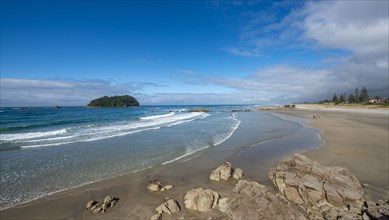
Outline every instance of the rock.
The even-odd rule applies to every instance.
[[[210,176],[209,178],[214,181],[227,180],[231,177],[232,171],[232,167],[231,163],[227,162],[225,162],[213,171],[212,171]]]
[[[162,220],[162,214],[159,213],[154,215],[149,219],[152,220]]]
[[[190,109],[189,112],[200,112],[204,113],[209,112],[207,109],[201,108],[199,109]]]
[[[104,203],[107,204],[111,203],[114,199],[114,197],[112,196],[106,196],[104,200]]]
[[[243,177],[243,170],[239,168],[237,168],[234,170],[233,177],[234,179],[239,180]]]
[[[161,189],[161,183],[163,182],[159,181],[152,181],[147,187],[150,191],[155,192],[162,190]]]
[[[86,209],[90,210],[94,205],[98,203],[97,201],[92,200],[88,202],[86,208]]]
[[[370,217],[365,213],[363,213],[362,218],[364,220],[370,220]]]
[[[204,189],[201,187],[190,190],[190,191],[187,192],[184,198],[184,203],[186,208],[196,210],[203,212],[207,212],[208,211],[212,208],[217,208],[218,202],[220,197],[218,193],[210,189]]]
[[[178,206],[178,202],[174,200],[169,198],[165,198],[165,202],[156,208],[156,210],[158,213],[159,214],[166,213],[170,215],[176,213],[180,212],[180,207]]]
[[[381,200],[376,203],[370,202],[371,201],[366,201],[364,204],[363,210],[365,214],[366,214],[374,219],[385,219],[384,216],[387,219],[389,219],[389,200],[385,201],[384,201]]]
[[[229,199],[229,202],[226,210],[226,214],[233,219],[304,219],[308,219],[306,213],[299,207],[287,201],[283,195],[276,195],[268,191],[266,187],[256,182],[249,182],[245,180],[240,180],[235,186]]]
[[[229,199],[227,198],[221,198],[223,199],[219,199],[218,206],[219,210],[224,213],[225,213],[228,207],[228,203]]]
[[[99,202],[95,201],[92,200],[88,202],[86,208],[94,214],[105,213],[108,209],[112,207],[116,204],[118,199],[112,196],[106,196],[103,202]]]
[[[279,165],[274,168],[269,172],[269,176],[273,183],[286,198],[297,204],[301,204],[305,206],[314,206],[318,204],[329,204],[338,208],[349,207],[352,209],[359,210],[362,204],[363,191],[360,183],[347,169],[339,167],[326,167],[315,162],[300,154],[294,154],[291,158],[280,162]]]
[[[173,188],[173,186],[171,185],[167,185],[165,186],[161,189],[161,192],[163,188],[164,192],[165,190],[169,190]]]
[[[173,214],[176,213],[180,212],[181,209],[180,208],[177,201],[172,199],[168,199],[165,203],[166,203],[167,207]]]

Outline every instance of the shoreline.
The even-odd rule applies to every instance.
[[[100,219],[113,218],[117,219],[134,218],[148,218],[153,215],[154,210],[166,196],[181,200],[187,191],[195,187],[201,186],[215,190],[222,196],[228,196],[236,182],[229,181],[214,185],[208,178],[211,171],[226,160],[231,161],[234,167],[241,167],[245,172],[245,179],[259,182],[263,184],[273,186],[267,176],[267,170],[275,164],[259,161],[255,162],[246,157],[240,157],[245,153],[252,156],[252,152],[263,152],[262,158],[266,159],[266,152],[271,153],[276,144],[281,142],[269,140],[268,141],[243,145],[231,149],[219,147],[208,148],[199,152],[191,158],[176,161],[144,170],[100,181],[55,193],[12,208],[8,208],[0,211],[0,216],[5,219],[26,218],[55,218],[90,219]],[[105,195],[112,195],[121,199],[116,207],[103,215],[93,216],[84,209],[88,200],[104,198]],[[322,131],[319,136],[325,136],[326,130],[322,130],[320,126],[308,119],[315,110],[295,110],[276,111],[282,115],[287,115],[310,121],[307,127],[318,128]],[[160,179],[169,184],[175,185],[173,189],[167,192],[150,193],[146,188],[148,182],[154,179]],[[220,212],[211,211],[207,214],[185,210],[176,217],[183,216],[190,218],[197,218],[220,217]],[[297,152],[301,152],[314,160],[318,160],[314,156],[318,157],[319,151],[328,145],[327,140],[325,145],[317,149],[307,151],[303,149]],[[284,156],[280,156],[277,160],[283,159],[291,154],[283,152]],[[241,144],[243,140],[234,140]],[[286,137],[293,137],[294,133]],[[285,143],[291,141],[286,138]],[[356,175],[361,182],[360,176]],[[317,161],[323,165],[327,164]],[[330,164],[331,167],[337,164]]]

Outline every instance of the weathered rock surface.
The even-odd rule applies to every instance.
[[[224,213],[225,213],[228,207],[228,205],[229,199],[227,198],[221,198],[220,200],[219,198],[218,206],[219,210]]]
[[[308,219],[307,216],[302,209],[292,204],[286,200],[284,196],[280,195],[276,195],[268,191],[266,187],[256,182],[249,182],[245,180],[240,180],[235,186],[229,199],[228,207],[226,208],[226,212],[229,217],[233,219]]]
[[[305,209],[306,213],[310,219],[359,219],[363,220],[374,219],[389,219],[389,201],[381,201],[374,203],[363,199],[364,192],[360,183],[347,169],[340,167],[326,167],[319,164],[300,154],[294,154],[291,158],[281,161],[278,166],[272,169],[269,173],[270,178],[278,189],[288,200]]]
[[[361,185],[357,179],[345,168],[339,167],[326,167],[321,165],[316,162],[311,160],[304,156],[299,154],[294,154],[291,158],[280,162],[279,165],[274,168],[269,172],[269,176],[273,183],[286,198],[295,203],[311,206],[325,204],[329,204],[335,207],[359,210],[362,206],[363,190]]]
[[[223,164],[218,167],[213,171],[211,173],[209,179],[214,181],[227,180],[231,177],[232,173],[232,164],[228,162],[224,162]]]
[[[186,208],[196,210],[203,212],[207,212],[213,208],[217,208],[218,206],[218,202],[220,197],[218,193],[210,189],[204,189],[201,187],[190,190],[190,191],[187,192],[184,198],[184,203]]]
[[[159,213],[154,215],[149,219],[152,220],[162,220],[162,214]]]
[[[102,203],[100,202],[92,200],[87,203],[86,209],[93,213],[94,214],[104,213],[110,208],[114,207],[116,204],[118,200],[118,199],[112,196],[106,196]]]
[[[233,178],[237,180],[240,180],[243,176],[243,170],[239,168],[236,168],[233,173]]]
[[[165,202],[156,208],[156,210],[158,213],[159,214],[166,213],[170,215],[176,213],[180,212],[181,209],[180,208],[177,201],[170,198],[165,198]]]
[[[384,201],[382,200],[381,200],[376,203],[366,201],[362,207],[362,211],[363,215],[362,216],[364,220],[367,219],[384,219],[389,220],[389,200]]]

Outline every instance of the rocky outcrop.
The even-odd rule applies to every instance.
[[[272,193],[264,186],[256,182],[249,182],[245,180],[240,180],[235,186],[229,199],[228,207],[226,208],[226,212],[229,217],[233,219],[307,219],[307,215],[305,214],[303,210],[287,201],[285,197],[281,195],[276,195]]]
[[[220,197],[218,193],[210,189],[204,189],[201,187],[190,190],[190,191],[187,192],[184,198],[184,203],[186,208],[203,212],[205,212],[209,211],[214,208],[219,208],[218,205]]]
[[[304,209],[310,219],[359,219],[363,220],[376,219],[389,219],[389,201],[380,201],[376,203],[365,201],[363,197],[364,193],[361,185],[357,179],[346,168],[338,167],[326,167],[319,164],[300,154],[295,154],[290,158],[282,161],[268,173],[270,178],[278,189],[288,200]]]
[[[281,193],[286,196],[286,198],[295,203],[310,206],[324,205],[327,204],[338,208],[353,209],[358,210],[362,207],[363,190],[361,185],[357,179],[345,168],[339,167],[326,167],[321,165],[316,162],[311,160],[304,156],[299,154],[294,154],[292,158],[281,161],[278,166],[272,169],[269,173],[270,178]]]
[[[117,204],[118,200],[119,199],[112,197],[114,196],[106,196],[104,200],[101,202],[96,201],[92,200],[87,203],[86,209],[90,211],[90,212],[94,214],[105,213],[108,209],[113,207]]]
[[[164,191],[169,190],[173,188],[173,185],[168,185],[162,186],[163,182],[158,180],[155,180],[151,181],[147,187],[148,189],[149,190],[153,192]]]

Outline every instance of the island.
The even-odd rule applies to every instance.
[[[97,99],[92,100],[87,106],[87,107],[96,108],[120,108],[135,107],[139,107],[139,102],[133,97],[128,95],[124,95],[122,96],[111,96],[113,97],[104,96]]]

